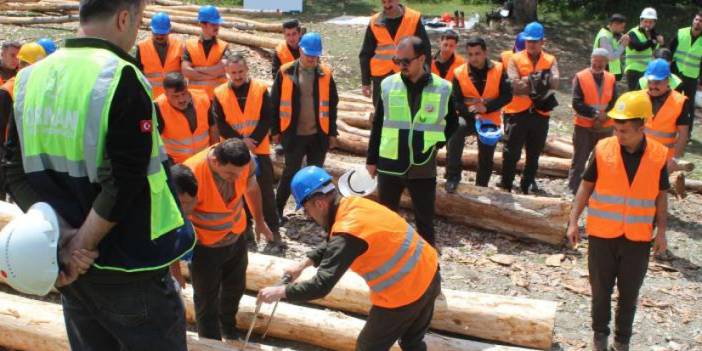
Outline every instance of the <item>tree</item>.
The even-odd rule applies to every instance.
[[[513,5],[514,5],[513,9],[514,17],[515,21],[520,24],[524,24],[532,22],[537,20],[537,0],[514,0]]]

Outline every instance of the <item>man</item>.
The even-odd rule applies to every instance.
[[[672,51],[667,48],[659,48],[654,51],[654,59],[664,59],[672,68],[673,60],[673,56]],[[670,88],[678,91],[684,94],[683,87],[684,89],[683,80],[676,74],[671,72],[669,79]],[[648,88],[648,80],[645,74],[639,79],[639,85],[640,89],[645,90]]]
[[[163,83],[165,92],[155,100],[159,131],[161,135],[167,153],[174,163],[179,164],[208,147],[217,143],[219,139],[213,115],[210,113],[211,103],[207,95],[200,90],[188,89],[188,83],[181,73],[175,72],[167,75]]]
[[[454,30],[449,30],[440,36],[440,49],[433,58],[431,68],[431,72],[452,83],[454,76],[454,71],[459,67],[465,63],[464,58],[455,51],[458,44],[459,38],[458,34]]]
[[[434,222],[436,189],[436,154],[445,144],[457,127],[457,118],[450,83],[427,71],[425,67],[426,56],[422,55],[423,41],[417,37],[408,37],[400,41],[394,61],[403,70],[385,79],[382,84],[382,98],[377,104],[370,138],[366,163],[369,174],[374,176],[378,175],[379,202],[394,211],[398,209],[400,198],[405,188],[409,190],[412,200],[416,225],[419,233],[430,245],[435,246]]]
[[[305,268],[313,265],[318,267],[317,275],[308,280],[288,285],[264,288],[259,293],[259,298],[265,302],[273,302],[284,298],[293,301],[307,301],[321,298],[328,294],[343,275],[349,268],[364,278],[370,289],[370,299],[372,304],[367,321],[356,342],[356,350],[389,350],[397,340],[403,350],[426,350],[427,346],[423,340],[432,318],[435,300],[440,293],[440,280],[437,251],[423,240],[418,234],[400,215],[373,201],[359,197],[340,197],[329,174],[318,167],[310,166],[295,174],[292,185],[298,209],[304,207],[306,214],[329,233],[327,242],[309,253],[305,260],[287,269],[286,273],[296,280]]]
[[[263,218],[260,188],[255,179],[255,165],[246,145],[241,139],[233,138],[206,149],[186,161],[185,165],[192,169],[198,182],[197,203],[190,217],[194,225],[198,241],[193,251],[191,270],[198,335],[203,338],[230,341],[236,341],[238,337],[235,318],[240,300],[245,289],[246,277],[246,268],[248,264],[245,232],[249,230],[243,204],[244,199],[254,215],[256,236],[264,235],[268,241],[272,241],[272,235]]]
[[[381,89],[380,84],[386,77],[400,71],[400,67],[393,62],[393,58],[396,54],[396,48],[401,39],[405,37],[414,36],[418,37],[422,40],[423,46],[417,54],[425,56],[425,62],[430,65],[431,59],[431,44],[421,19],[421,13],[400,4],[400,0],[382,0],[383,11],[372,16],[366,31],[363,44],[359,56],[361,70],[362,92],[367,97],[371,97],[371,91],[374,106],[379,102]]]
[[[691,120],[694,121],[694,105],[695,95],[700,85],[699,81],[700,73],[702,70],[702,40],[698,41],[702,33],[702,12],[698,12],[694,18],[691,27],[682,28],[678,30],[677,35],[670,44],[670,48],[673,53],[673,57],[676,71],[682,76],[682,87],[683,92],[688,99],[685,112],[689,114]],[[690,134],[692,129],[694,123],[690,123]]]
[[[506,70],[513,55],[513,54],[524,50],[526,44],[524,39],[525,35],[524,32],[520,32],[515,38],[515,42],[511,50],[506,50],[500,53],[500,59],[504,69]]]
[[[671,90],[669,85],[670,67],[664,59],[657,59],[649,63],[645,76],[648,81],[648,95],[652,103],[654,116],[646,121],[646,133],[648,138],[658,141],[668,148],[668,172],[677,170],[677,160],[684,156],[689,134],[689,127],[692,122],[685,110],[686,97],[675,90]]]
[[[197,199],[198,185],[197,180],[192,170],[183,164],[174,164],[170,169],[172,183],[184,216],[189,217],[197,204]],[[173,262],[170,267],[171,274],[180,289],[184,289],[186,285],[186,281],[182,273],[180,262]],[[192,257],[191,253],[181,258],[185,261],[190,261]],[[192,225],[187,218],[184,218],[189,225]]]
[[[4,84],[8,80],[16,75],[18,68],[19,62],[17,58],[17,55],[21,47],[20,43],[16,41],[7,41],[2,43],[0,54],[0,85]]]
[[[214,93],[214,89],[227,81],[226,79],[223,60],[228,50],[228,44],[217,38],[219,28],[223,21],[217,8],[211,5],[199,7],[198,18],[202,32],[200,38],[191,38],[186,41],[185,49],[183,53],[182,64],[182,72],[185,77],[190,80],[191,88],[205,91],[212,100]]]
[[[628,45],[630,41],[629,35],[624,33],[626,26],[626,16],[619,14],[613,14],[609,19],[608,25],[600,29],[594,41],[593,50],[599,48],[606,49],[608,56],[608,65],[606,70],[610,73],[614,74],[617,81],[620,81],[622,77],[621,59],[625,49]]]
[[[453,81],[453,95],[460,117],[457,130],[451,137],[448,144],[448,163],[446,169],[446,192],[454,193],[461,179],[462,169],[461,160],[465,143],[465,138],[468,133],[475,130],[475,124],[476,118],[490,123],[498,127],[501,125],[501,109],[512,100],[512,91],[505,68],[498,62],[488,60],[488,55],[486,43],[481,37],[470,37],[467,42],[468,63],[456,69],[456,75]],[[495,145],[485,144],[478,138],[478,167],[475,185],[486,187],[492,174]]]
[[[537,173],[539,158],[544,147],[548,132],[550,111],[558,104],[549,91],[558,88],[559,82],[559,72],[556,57],[543,51],[544,37],[544,28],[539,22],[532,22],[525,27],[526,50],[514,54],[507,69],[508,75],[512,83],[514,97],[511,103],[505,107],[504,112],[506,140],[501,181],[499,186],[507,191],[511,191],[517,164],[521,156],[522,148],[526,147],[526,160],[519,188],[524,195],[528,193]]]
[[[629,91],[637,90],[638,81],[645,71],[648,64],[653,58],[653,50],[664,44],[664,37],[655,31],[655,26],[657,19],[657,13],[654,8],[648,7],[643,10],[640,16],[640,22],[639,26],[630,30],[628,34],[630,41],[625,51],[626,66],[625,71]]]
[[[23,210],[40,201],[50,204],[62,218],[65,241],[59,251],[62,273],[59,283],[69,343],[73,350],[114,350],[116,346],[131,350],[186,350],[184,307],[168,274],[168,266],[193,248],[195,241],[191,226],[185,225],[160,155],[164,153],[155,125],[156,121],[148,83],[127,51],[134,47],[146,1],[140,0],[81,0],[79,38],[67,40],[64,49],[19,72],[16,82],[15,116],[10,125],[7,155],[4,162],[10,193]],[[89,253],[95,261],[70,259],[80,252]]]
[[[319,61],[323,50],[321,36],[317,33],[306,33],[300,41],[300,58],[293,62],[283,65],[273,85],[272,91],[273,119],[271,129],[274,144],[281,144],[284,149],[285,166],[276,193],[276,204],[279,217],[283,221],[283,211],[290,195],[290,180],[300,168],[305,157],[308,165],[322,166],[328,150],[336,147],[338,134],[336,125],[338,98],[336,85],[330,68]]]
[[[256,179],[260,189],[263,202],[263,213],[267,224],[273,233],[274,239],[273,244],[263,251],[280,253],[283,245],[279,231],[279,220],[275,205],[273,165],[270,156],[270,144],[269,139],[272,110],[271,100],[265,82],[249,78],[249,68],[246,60],[241,54],[229,54],[226,59],[226,70],[229,82],[215,88],[215,97],[213,103],[213,109],[217,125],[221,136],[226,139],[237,138],[242,139],[250,152],[254,155],[257,167]]]
[[[181,62],[183,54],[183,46],[181,41],[177,38],[170,35],[171,27],[170,17],[164,12],[159,12],[154,15],[151,20],[151,25],[152,37],[145,39],[138,44],[136,52],[136,59],[139,63],[142,70],[151,83],[153,96],[156,98],[164,93],[163,81],[169,73],[181,72]]]
[[[610,54],[606,49],[597,48],[592,51],[590,67],[577,73],[573,80],[572,105],[575,113],[574,120],[574,131],[572,139],[574,150],[569,176],[569,188],[574,194],[577,192],[586,163],[597,142],[612,135],[612,121],[607,117],[606,112],[611,110],[617,98],[616,79],[614,73],[605,70],[608,65],[608,58]]]
[[[646,274],[652,242],[654,252],[659,255],[667,250],[666,242],[668,173],[666,167],[666,148],[656,141],[645,136],[644,119],[652,117],[651,103],[643,91],[623,93],[609,115],[614,121],[614,137],[603,139],[597,144],[576,196],[570,218],[567,237],[574,247],[579,242],[578,219],[584,208],[588,206],[586,230],[589,242],[588,257],[589,278],[592,292],[591,315],[594,334],[592,350],[607,351],[612,293],[616,282],[618,292],[614,344],[610,351],[628,351],[639,291]],[[652,235],[655,229],[656,233],[655,240]]]
[[[272,69],[273,79],[275,79],[282,65],[295,61],[300,57],[299,46],[299,42],[302,35],[302,29],[298,20],[294,19],[283,22],[284,37],[285,42],[280,43],[275,50],[275,54],[272,58]]]
[[[43,47],[46,56],[53,54],[57,49],[56,43],[55,43],[53,39],[45,37],[38,40],[37,43]]]

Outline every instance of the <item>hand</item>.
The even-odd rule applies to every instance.
[[[669,173],[679,170],[679,166],[676,159],[674,158],[673,158],[667,161],[667,169]]]
[[[182,274],[182,272],[180,268],[180,261],[175,261],[177,262],[172,263],[170,267],[170,272],[173,277],[179,285],[182,290],[186,287],[186,281]]]
[[[656,40],[658,45],[663,46],[664,44],[664,37],[661,35],[657,35]]]
[[[333,136],[330,136],[329,139],[329,149],[332,150],[339,148],[338,147],[338,141],[337,137]]]
[[[660,255],[666,252],[667,250],[667,239],[665,235],[666,234],[661,234],[659,233],[656,237],[653,245],[654,255]]]
[[[70,256],[70,258],[66,257],[60,257],[63,268],[59,273],[59,275],[54,285],[58,288],[72,284],[78,277],[86,272],[90,267],[98,256],[97,251],[92,251],[84,249],[74,251]]]
[[[377,174],[377,169],[376,165],[372,165],[368,164],[366,166],[368,172],[371,177],[375,178]]]
[[[628,34],[624,34],[619,40],[620,45],[624,46],[628,46],[628,43],[629,45],[631,39],[629,35]]]
[[[479,103],[474,105],[469,106],[468,111],[472,113],[484,113],[486,112],[486,108],[484,104],[483,103]]]
[[[270,303],[278,301],[286,297],[285,290],[286,286],[271,286],[273,287],[268,287],[260,290],[258,294],[258,298],[265,303]]]
[[[369,85],[363,85],[361,89],[362,90],[362,94],[366,97],[371,97],[371,86]]]
[[[273,235],[271,231],[268,226],[263,219],[260,219],[255,221],[255,226],[256,240],[259,241],[262,234],[265,237],[268,242],[273,242]]]
[[[253,152],[256,149],[257,145],[256,141],[254,139],[247,137],[246,136],[243,140],[249,150]]]
[[[574,226],[571,222],[567,230],[567,236],[569,243],[573,249],[576,249],[578,244],[580,240],[580,236],[579,229],[577,223]]]
[[[275,135],[271,136],[271,140],[273,144],[280,144],[280,134]]]

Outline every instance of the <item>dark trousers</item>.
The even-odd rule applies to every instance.
[[[632,335],[632,329],[639,291],[643,283],[647,270],[651,246],[651,242],[634,242],[627,239],[623,236],[615,239],[603,239],[590,236],[589,241],[588,260],[589,276],[592,293],[591,311],[593,332],[605,335],[610,335],[609,323],[611,318],[611,298],[615,281],[619,293],[615,321],[615,340],[621,343],[628,344]]]
[[[289,198],[291,193],[290,184],[293,177],[300,169],[305,158],[308,166],[316,166],[323,167],[324,162],[326,155],[326,149],[322,144],[320,140],[320,136],[315,134],[308,136],[297,136],[295,141],[286,146],[284,150],[285,163],[283,173],[277,188],[276,199],[277,212],[282,213]]]
[[[686,100],[685,110],[689,115],[692,122],[690,125],[690,133],[692,133],[692,129],[694,124],[695,108],[695,96],[697,92],[698,79],[694,78],[689,78],[681,75],[682,83],[681,83],[684,95],[688,97],[687,102]]]
[[[373,77],[371,78],[372,84],[372,98],[373,106],[376,107],[378,102],[381,98],[381,84],[382,80],[383,80],[389,76],[390,75],[384,75],[386,76],[378,77]]]
[[[446,178],[449,181],[455,181],[460,182],[462,171],[462,156],[466,137],[473,130],[463,118],[459,118],[459,126],[449,140],[447,147],[447,155]],[[475,185],[486,187],[488,184],[492,173],[494,161],[493,161],[496,145],[487,145],[478,140],[478,166]]]
[[[612,128],[604,129],[595,129],[582,127],[575,125],[572,139],[574,147],[574,152],[569,173],[569,181],[568,185],[570,190],[575,194],[577,191],[580,184],[582,175],[585,169],[586,164],[592,151],[599,140],[611,136],[613,132]]]
[[[246,281],[246,271],[248,263],[247,248],[245,234],[241,234],[240,239],[231,245],[220,247],[208,247],[197,244],[193,252],[193,257],[190,266],[192,283],[194,292],[194,303],[198,333],[200,337],[219,340],[223,338],[236,339],[238,335],[235,316],[238,310],[240,300],[244,293]]]
[[[95,268],[69,286],[60,288],[66,329],[71,349],[75,351],[122,351],[187,350],[185,314],[183,303],[166,268],[157,272],[137,273],[111,273],[94,280]]]
[[[416,228],[420,235],[430,244],[435,247],[435,237],[434,224],[435,210],[436,188],[436,178],[412,179],[402,176],[398,176],[378,174],[378,190],[380,203],[394,211],[398,211],[401,195],[406,187],[409,191],[413,206]]]
[[[435,277],[423,296],[417,301],[402,307],[391,309],[373,306],[370,311],[365,325],[358,337],[356,351],[379,351],[389,350],[398,339],[401,349],[405,351],[426,351],[427,347],[423,339],[428,329],[433,316],[435,301],[441,291],[440,276],[437,270]]]
[[[541,116],[536,112],[527,111],[521,112],[522,113],[505,115],[505,144],[503,154],[503,164],[502,171],[501,186],[506,189],[511,190],[515,176],[517,164],[521,157],[522,148],[526,148],[526,159],[520,184],[521,190],[526,194],[530,186],[534,181],[538,170],[538,164],[540,156],[544,148],[549,128],[549,118]]]
[[[643,76],[644,72],[641,72],[630,70],[626,72],[625,73],[627,82],[628,90],[629,91],[641,90],[639,82],[640,78]]]
[[[274,175],[272,162],[269,155],[256,155],[257,166],[256,177],[261,193],[263,214],[267,225],[272,232],[279,237],[279,220],[276,206],[274,190]]]

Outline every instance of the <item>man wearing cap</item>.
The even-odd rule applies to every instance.
[[[648,64],[653,58],[653,50],[664,44],[662,35],[658,34],[655,29],[657,18],[657,13],[654,8],[648,7],[643,10],[640,16],[640,25],[627,32],[631,40],[625,50],[625,55],[626,65],[625,72],[629,91],[638,90],[638,81],[645,71]]]
[[[371,200],[360,197],[343,197],[338,194],[329,174],[321,168],[311,166],[300,170],[293,179],[292,186],[297,208],[304,208],[306,214],[310,217],[328,233],[327,241],[309,253],[304,260],[284,270],[295,281],[306,267],[313,266],[318,267],[316,275],[311,279],[282,286],[266,287],[259,292],[259,299],[269,303],[284,299],[292,301],[307,301],[324,298],[349,268],[363,277],[369,287],[372,306],[366,324],[357,338],[356,349],[362,351],[389,350],[397,340],[402,350],[426,350],[427,346],[423,340],[432,319],[435,301],[441,290],[437,251],[423,239],[399,214]]]
[[[588,158],[598,141],[612,135],[612,122],[607,116],[607,111],[611,110],[617,98],[616,79],[614,73],[605,71],[608,64],[609,51],[602,48],[597,48],[592,51],[590,67],[578,72],[573,79],[572,105],[575,113],[574,120],[574,130],[572,139],[574,150],[569,176],[569,189],[575,194],[580,184],[581,176]]]
[[[151,17],[151,26],[152,36],[138,43],[136,51],[136,59],[139,64],[142,71],[149,80],[152,87],[153,98],[157,98],[164,93],[163,81],[168,73],[181,72],[181,64],[183,53],[183,45],[180,39],[170,35],[171,27],[170,17],[164,12],[160,12]]]
[[[512,83],[513,95],[511,103],[504,108],[505,137],[506,141],[503,157],[502,177],[499,186],[507,191],[511,191],[515,175],[517,164],[521,157],[522,149],[526,148],[526,160],[520,184],[520,190],[526,195],[534,183],[538,168],[539,157],[544,148],[548,132],[550,111],[558,104],[551,90],[559,88],[559,71],[556,58],[543,50],[544,38],[544,28],[539,22],[532,22],[526,26],[524,31],[526,44],[526,50],[514,54],[507,68],[508,76]]]
[[[690,115],[691,120],[694,121],[694,104],[695,96],[700,85],[699,80],[702,69],[702,40],[699,40],[702,34],[702,12],[698,12],[694,18],[691,27],[682,28],[678,30],[677,34],[670,43],[670,50],[672,51],[675,64],[672,68],[682,76],[682,89],[687,98],[686,112]],[[690,123],[690,134],[692,129],[694,123]]]
[[[614,74],[617,81],[621,80],[622,74],[621,59],[625,49],[628,45],[630,41],[629,35],[624,33],[626,26],[626,16],[619,14],[614,14],[609,18],[608,25],[600,29],[594,41],[593,49],[601,48],[607,51],[608,64],[606,70],[610,73]]]
[[[223,59],[228,51],[228,44],[217,38],[220,26],[223,22],[220,14],[217,8],[211,5],[201,6],[198,12],[198,19],[202,32],[200,38],[191,38],[186,41],[185,48],[182,59],[182,73],[190,82],[191,88],[205,91],[212,100],[214,95],[214,89],[227,81],[225,72]]]
[[[446,191],[451,193],[455,191],[461,179],[462,169],[462,158],[466,135],[473,131],[480,133],[475,127],[477,119],[482,124],[490,124],[499,129],[501,122],[501,109],[512,100],[512,90],[506,71],[500,62],[488,60],[488,53],[485,41],[480,37],[471,37],[466,41],[466,46],[468,62],[456,69],[453,83],[453,92],[454,100],[458,102],[456,107],[460,116],[457,130],[450,138],[447,149],[448,163],[446,169]],[[478,137],[478,167],[475,184],[484,187],[488,185],[493,167],[493,160],[497,139],[494,144],[485,142]]]
[[[276,204],[279,218],[283,219],[283,211],[290,195],[290,180],[300,168],[305,157],[308,165],[322,166],[328,150],[336,147],[338,134],[336,125],[338,98],[337,90],[331,68],[319,61],[323,51],[320,33],[306,33],[300,41],[300,58],[282,66],[273,85],[272,92],[273,117],[271,132],[274,144],[281,144],[284,149],[285,166],[276,194]]]
[[[580,240],[578,220],[584,208],[588,207],[586,230],[589,242],[588,253],[589,280],[592,292],[591,312],[594,335],[592,349],[596,351],[607,351],[612,294],[616,282],[618,292],[613,351],[628,351],[639,291],[646,275],[651,247],[657,255],[667,250],[666,230],[667,224],[667,192],[670,186],[666,164],[667,147],[645,135],[644,119],[652,117],[652,106],[644,91],[636,91],[623,94],[608,115],[614,120],[613,126],[616,136],[602,139],[595,148],[578,190],[570,216],[567,237],[574,247]]]
[[[671,51],[667,48],[662,47],[654,50],[654,59],[664,59],[673,69],[673,55]],[[682,85],[683,81],[680,77],[671,71],[669,82],[670,88],[678,91],[679,92],[684,93],[683,88],[685,87]],[[648,87],[648,80],[645,73],[639,80],[640,89],[646,90]]]
[[[434,56],[432,60],[431,68],[431,72],[450,82],[453,81],[455,69],[464,64],[465,60],[456,50],[459,40],[459,34],[452,30],[448,30],[441,35],[439,50]]]
[[[273,79],[275,79],[282,65],[292,62],[300,57],[299,46],[299,42],[302,35],[302,29],[300,23],[296,18],[283,22],[283,33],[285,41],[280,43],[275,49],[275,53],[272,58],[272,71]]]
[[[57,49],[56,43],[50,38],[42,38],[37,41],[38,44],[42,46],[45,52],[46,56],[53,54]]]

